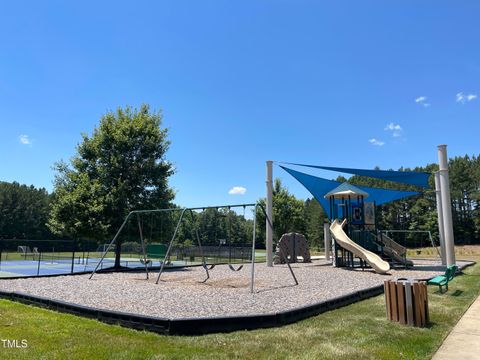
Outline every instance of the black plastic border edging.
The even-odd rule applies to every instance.
[[[314,304],[296,308],[283,312],[279,312],[272,314],[243,316],[177,319],[169,319],[98,309],[67,302],[21,293],[0,291],[0,298],[59,311],[97,320],[110,324],[115,324],[139,330],[145,330],[168,335],[198,335],[217,332],[228,332],[240,330],[251,330],[261,328],[277,327],[295,322],[369,298],[383,293],[383,284],[371,288],[362,290]]]

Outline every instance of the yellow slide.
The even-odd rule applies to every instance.
[[[335,239],[338,245],[354,254],[356,256],[367,262],[377,273],[385,273],[389,271],[390,267],[389,263],[383,260],[377,255],[371,252],[360,246],[351,240],[344,231],[343,228],[346,222],[346,218],[341,224],[336,218],[330,227],[330,231]]]

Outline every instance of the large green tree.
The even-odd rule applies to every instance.
[[[46,226],[49,210],[50,196],[44,188],[37,189],[33,186],[21,185],[16,182],[11,183],[5,182],[0,182],[0,238],[13,239],[11,238],[24,239],[47,239],[53,236]]]
[[[306,226],[306,222],[304,202],[298,199],[288,191],[288,189],[282,185],[281,180],[277,178],[274,182],[273,191],[273,212],[274,234],[274,242],[278,241],[282,234],[294,231],[305,234]],[[260,239],[265,240],[265,215],[260,209],[257,213],[257,229]],[[259,200],[259,202],[265,209],[265,198]]]
[[[77,238],[83,236],[95,238],[100,241],[108,241],[114,235],[129,212],[136,209],[168,208],[175,195],[168,183],[168,179],[174,172],[174,168],[165,155],[170,143],[167,138],[167,129],[162,128],[162,116],[160,112],[150,110],[148,105],[142,105],[139,109],[128,107],[109,112],[105,114],[91,136],[84,134],[82,141],[77,147],[77,153],[68,164],[62,161],[56,164],[55,194],[48,224],[49,228],[56,233],[69,235]],[[115,267],[120,267],[120,244],[117,243]]]
[[[313,198],[314,199],[306,199],[304,204],[305,208],[305,224],[306,230],[305,234],[311,248],[319,248],[324,247],[324,236],[323,225],[326,220],[327,222],[327,217],[323,209],[317,200]]]

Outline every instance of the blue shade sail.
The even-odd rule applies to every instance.
[[[321,205],[328,216],[330,216],[330,204],[329,199],[325,199],[325,195],[342,184],[341,182],[325,179],[307,174],[279,165],[283,169],[295,178],[310,192]],[[375,188],[363,186],[355,186],[369,194],[368,199],[369,202],[375,202],[377,206],[380,205],[412,196],[419,195],[419,192],[394,190],[389,189]]]
[[[344,168],[321,166],[293,163],[288,163],[292,165],[321,169],[356,175],[363,176],[385,180],[405,184],[419,186],[425,188],[429,188],[428,180],[431,174],[423,172],[399,171],[375,170]]]

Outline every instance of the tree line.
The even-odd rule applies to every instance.
[[[51,239],[56,237],[46,226],[48,219],[52,195],[48,194],[47,190],[43,188],[38,189],[33,186],[22,185],[16,182],[0,182],[0,238],[4,238],[11,239],[15,238],[30,239]]]
[[[465,155],[449,159],[449,171],[453,221],[455,241],[456,244],[471,244],[480,243],[480,157]],[[409,168],[400,168],[399,171],[415,171],[432,173],[429,180],[430,188],[422,190],[420,195],[390,203],[377,207],[377,224],[382,229],[409,230],[418,230],[431,231],[434,238],[438,239],[438,228],[435,187],[433,173],[438,171],[438,164],[429,164],[423,167]],[[352,184],[401,190],[420,191],[414,186],[403,185],[382,180],[358,176],[353,176],[347,180]]]
[[[162,112],[151,111],[148,105],[142,105],[139,109],[121,108],[104,115],[90,136],[84,134],[75,155],[69,162],[61,161],[55,165],[56,173],[53,193],[49,195],[46,189],[12,183],[0,182],[0,238],[36,239],[69,238],[75,239],[84,238],[94,239],[100,243],[109,241],[130,211],[138,209],[176,208],[174,201],[175,194],[168,184],[168,179],[175,171],[173,165],[165,157],[170,144],[167,129],[162,128]],[[471,244],[480,242],[480,157],[466,155],[450,159],[449,163],[455,240],[457,244]],[[274,235],[275,241],[284,233],[294,231],[305,234],[311,246],[320,248],[323,244],[323,223],[327,220],[324,211],[315,199],[298,200],[276,178],[273,189]],[[430,180],[431,189],[423,192],[417,196],[377,207],[377,223],[381,229],[418,230],[431,230],[434,237],[438,236],[436,205],[433,175]],[[198,228],[203,243],[214,243],[228,237],[232,243],[247,243],[251,242],[252,219],[227,209],[209,209],[185,218],[185,223]],[[351,184],[406,190],[419,190],[415,187],[359,176],[353,176],[348,179]],[[144,215],[142,220],[146,238],[155,241],[153,234],[159,233],[160,221]],[[264,245],[265,231],[265,218],[262,212],[257,212],[257,230],[259,246]],[[423,171],[432,173],[439,169],[435,163],[412,169],[402,168],[398,171]],[[166,233],[174,230],[175,216],[163,222],[163,241],[167,238]],[[182,226],[178,238],[182,241],[193,241],[191,234],[187,234],[189,226]],[[134,222],[125,233],[134,237],[137,230]],[[259,204],[265,205],[265,199],[258,199]],[[336,181],[346,181],[342,176]]]

